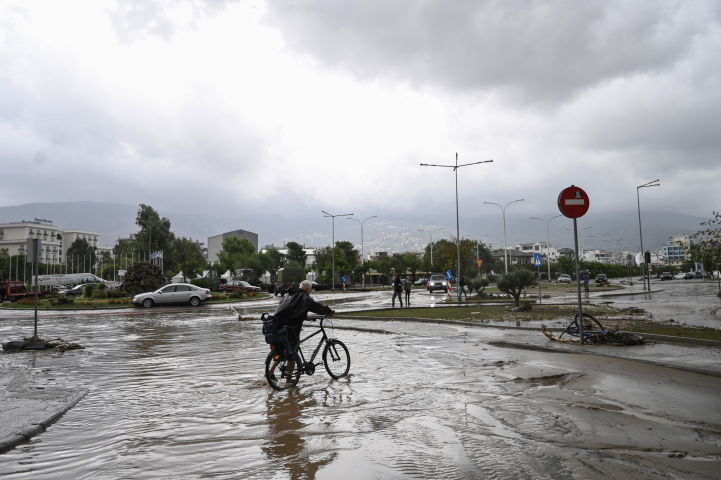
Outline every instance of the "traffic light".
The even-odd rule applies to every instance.
[[[650,264],[651,262],[651,253],[648,251],[646,251],[645,254],[645,263]]]

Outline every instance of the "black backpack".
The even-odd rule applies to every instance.
[[[274,344],[280,341],[278,334],[278,319],[274,315],[270,315],[267,313],[263,313],[261,317],[263,324],[262,330],[265,340],[267,344]]]

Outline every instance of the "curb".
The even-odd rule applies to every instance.
[[[52,424],[73,407],[90,392],[87,390],[83,390],[75,395],[71,401],[66,404],[58,411],[39,423],[33,424],[14,434],[9,439],[0,439],[0,454],[11,449],[21,443],[44,431]]]
[[[717,377],[721,377],[721,372],[702,368],[656,361],[636,358],[626,358],[588,350],[563,350],[551,347],[546,347],[539,345],[525,343],[521,342],[503,341],[490,341],[489,345],[500,347],[521,349],[554,353],[561,353],[602,356],[612,358],[649,364],[666,368],[670,368],[698,374],[707,375]]]
[[[626,296],[639,295],[655,293],[665,291],[665,289],[656,289],[658,290],[640,291],[642,292],[630,293],[608,294],[597,295],[599,296],[597,297],[607,297]]]

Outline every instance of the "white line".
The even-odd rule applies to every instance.
[[[565,205],[585,205],[585,200],[583,199],[565,199]]]

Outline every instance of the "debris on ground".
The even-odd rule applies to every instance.
[[[45,340],[37,336],[25,338],[21,341],[11,341],[2,344],[2,349],[7,352],[27,350],[54,350],[58,352],[63,352],[67,350],[84,349],[84,347],[79,344],[69,342],[59,338],[49,340]]]

